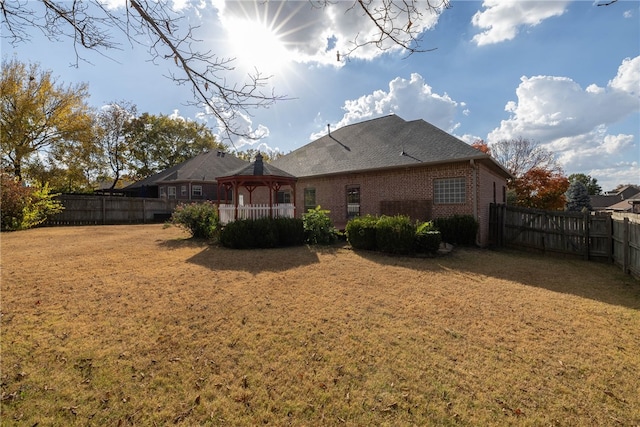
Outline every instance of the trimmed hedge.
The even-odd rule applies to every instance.
[[[473,216],[469,215],[454,215],[454,216],[443,218],[438,218],[434,220],[435,227],[441,232],[442,240],[448,243],[462,245],[474,245],[476,241],[476,237],[479,226],[479,224]]]
[[[441,241],[441,233],[437,230],[432,222],[424,222],[426,223],[419,224],[417,228],[414,242],[415,250],[420,253],[431,253],[435,252],[439,249]]]
[[[304,241],[304,231],[301,219],[289,218],[263,218],[254,220],[239,220],[229,223],[221,230],[220,241],[223,246],[236,249],[271,248],[277,247],[303,245]]]
[[[376,246],[380,251],[389,253],[406,254],[413,252],[414,239],[416,230],[415,226],[408,216],[396,215],[398,216],[381,216],[376,223]]]
[[[362,217],[357,217],[350,220],[347,224],[345,228],[347,239],[350,244],[354,249],[375,250],[376,248],[376,225],[379,219],[370,215],[369,215]]]

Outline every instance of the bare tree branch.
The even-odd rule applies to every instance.
[[[251,116],[251,110],[268,106],[287,97],[274,94],[274,90],[266,90],[270,77],[256,71],[244,77],[242,83],[234,74],[234,58],[221,58],[210,51],[201,51],[195,35],[197,28],[187,23],[180,13],[171,9],[171,0],[128,0],[125,8],[112,8],[106,0],[0,0],[0,22],[3,27],[3,37],[10,39],[13,44],[28,42],[34,30],[40,31],[51,40],[71,39],[77,62],[84,61],[82,50],[94,51],[105,56],[108,51],[122,48],[116,40],[115,32],[123,33],[131,45],[143,46],[148,49],[152,62],[173,61],[180,71],[170,72],[169,77],[179,85],[189,86],[194,99],[187,104],[205,109],[217,120],[223,136],[230,141],[235,137],[257,139],[239,126],[237,119],[245,115]],[[449,6],[449,0],[428,0],[424,3],[417,0],[352,0],[347,12],[360,11],[372,24],[375,31],[356,36],[351,49],[336,56],[346,58],[356,50],[371,46],[384,51],[398,46],[410,55],[431,50],[421,48],[421,35],[424,27],[416,24],[425,19],[424,13],[439,13]],[[308,0],[317,8],[339,3],[332,0]]]

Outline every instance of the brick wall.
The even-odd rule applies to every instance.
[[[304,188],[316,188],[316,204],[331,211],[330,215],[336,227],[343,229],[347,221],[347,213],[346,190],[348,186],[360,185],[360,215],[381,215],[381,201],[412,201],[415,206],[428,200],[431,207],[430,214],[425,210],[430,217],[414,218],[421,220],[427,220],[459,214],[476,216],[480,223],[479,242],[482,246],[487,243],[488,231],[488,217],[489,203],[493,201],[493,182],[496,182],[497,196],[501,201],[504,179],[493,173],[484,165],[476,164],[475,192],[473,175],[475,170],[469,162],[458,162],[445,165],[417,167],[362,173],[352,173],[326,177],[299,178],[296,189],[296,208],[299,216],[304,212]],[[466,203],[439,204],[433,203],[433,180],[441,178],[457,178],[465,178],[466,194]],[[478,206],[474,213],[474,193],[478,194]]]

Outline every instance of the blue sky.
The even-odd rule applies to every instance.
[[[352,2],[338,2],[324,9],[313,9],[308,1],[273,2],[225,2],[221,0],[175,0],[174,5],[188,21],[200,27],[201,48],[236,60],[236,77],[240,80],[253,65],[274,76],[269,80],[277,94],[292,98],[245,116],[241,124],[249,130],[258,130],[266,136],[258,141],[234,140],[235,147],[290,152],[326,132],[328,123],[333,128],[393,113],[407,120],[423,119],[470,143],[479,138],[488,142],[519,137],[531,138],[555,153],[566,174],[581,172],[593,176],[606,191],[624,183],[640,184],[640,1],[622,1],[603,8],[590,1],[537,1],[489,0],[482,2],[452,0],[451,7],[438,14],[426,14],[420,25],[424,26],[423,47],[437,50],[408,56],[399,51],[358,50],[346,61],[336,61],[336,51],[343,51],[357,33],[365,34],[370,25],[360,14],[345,11]],[[164,76],[173,71],[173,61],[152,64],[145,48],[122,41],[121,49],[101,54],[85,51],[77,69],[75,51],[69,42],[53,43],[35,32],[31,43],[14,46],[2,39],[2,56],[15,55],[22,61],[38,62],[65,83],[87,82],[91,96],[90,103],[96,107],[121,99],[136,104],[140,113],[175,114],[190,120],[205,120],[215,130],[216,122],[202,111],[186,106],[192,94],[186,87],[176,85]],[[122,4],[120,0],[109,0],[115,9]],[[265,26],[269,31],[255,32]]]

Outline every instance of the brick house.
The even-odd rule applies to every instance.
[[[485,247],[489,242],[489,203],[505,203],[507,182],[510,173],[492,158],[442,130],[422,120],[406,121],[395,114],[346,126],[336,130],[272,162],[273,165],[297,177],[295,200],[297,216],[318,205],[329,211],[335,226],[342,229],[350,218],[358,215],[405,214],[416,220],[426,220],[458,214],[473,215],[480,224],[477,243]]]
[[[248,166],[248,162],[221,150],[205,151],[186,161],[144,179],[126,187],[122,190],[127,196],[136,197],[165,198],[169,200],[188,201],[208,200],[217,201],[225,199],[224,194],[218,195],[218,186],[217,177],[227,175],[240,168]]]
[[[422,120],[406,121],[395,114],[346,126],[336,130],[268,164],[262,165],[261,155],[253,164],[221,151],[207,152],[125,188],[125,193],[130,196],[157,197],[180,200],[212,200],[223,206],[233,201],[234,216],[238,217],[238,206],[263,212],[274,212],[275,206],[292,206],[285,211],[298,217],[309,209],[318,206],[328,210],[335,226],[342,230],[350,218],[360,215],[390,215],[403,214],[422,221],[459,214],[473,215],[480,225],[477,241],[482,246],[489,244],[489,203],[505,203],[508,172],[492,158],[442,130]]]

